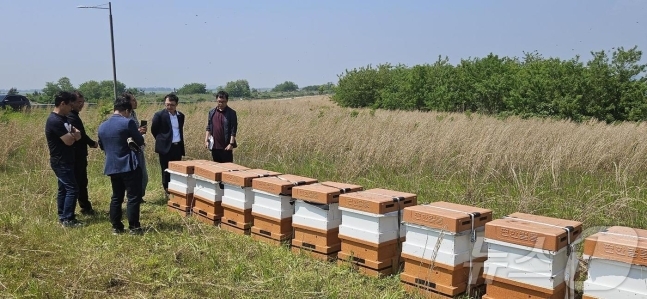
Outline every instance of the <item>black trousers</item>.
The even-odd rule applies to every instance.
[[[79,206],[82,211],[90,211],[93,209],[90,200],[89,202],[88,188],[87,165],[88,167],[87,157],[76,157],[74,165],[74,173],[78,188],[77,199]]]
[[[125,196],[127,200],[126,207],[126,215],[130,229],[135,229],[140,227],[140,207],[142,199],[141,195],[142,183],[142,172],[140,167],[136,167],[138,168],[129,172],[110,175],[112,190],[112,194],[109,213],[110,221],[114,229],[123,229],[124,225],[122,222],[122,213],[123,215],[122,204]]]
[[[223,163],[233,163],[233,150],[229,150],[229,151],[222,149],[212,149],[211,154],[212,154],[212,158],[214,162]]]
[[[165,171],[168,167],[169,161],[181,161],[182,157],[181,148],[179,145],[172,145],[168,153],[164,154],[159,154],[159,160],[161,168],[162,174],[162,182],[165,192],[168,188],[168,184],[170,180],[170,174]]]

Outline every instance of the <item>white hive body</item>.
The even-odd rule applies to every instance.
[[[401,219],[402,210],[391,212],[384,214],[377,214],[340,207],[341,213],[341,224],[339,227],[339,234],[349,237],[376,244],[387,242],[398,238],[398,226],[399,228],[399,238],[404,237],[406,232],[405,226],[399,226],[398,220]]]
[[[310,203],[302,200],[296,200],[294,204],[294,214],[292,217],[292,223],[298,225],[326,231],[331,229],[338,228],[341,223],[341,213],[338,203],[332,203],[327,205]]]
[[[487,246],[484,242],[484,227],[475,228],[476,235],[476,239],[474,243],[471,242],[471,231],[465,231],[457,233],[427,227],[409,223],[404,223],[406,230],[406,240],[402,245],[402,253],[426,260],[431,260],[434,255],[434,251],[440,238],[439,250],[435,254],[435,262],[451,266],[458,266],[470,261],[470,254],[472,260],[487,256]]]
[[[546,289],[552,289],[556,288],[565,281],[564,276],[568,260],[567,251],[567,246],[557,251],[553,251],[514,244],[486,238],[485,241],[488,247],[487,254],[488,258],[484,264],[484,274],[490,276],[495,276]]]
[[[207,179],[200,176],[194,176],[195,181],[194,196],[213,202],[217,202],[221,201],[224,194],[223,190],[220,183],[218,182]]]
[[[176,192],[182,194],[190,194],[194,193],[195,179],[193,175],[181,173],[166,169],[166,170],[170,175],[170,179],[168,185],[168,190]]]
[[[223,189],[222,204],[242,210],[251,209],[254,202],[254,193],[251,187],[246,187],[236,186],[225,183]]]
[[[285,195],[277,195],[262,191],[253,189],[253,193],[254,199],[252,207],[252,212],[276,219],[283,219],[292,217],[294,213],[294,207],[291,196]]]
[[[584,283],[583,288],[584,295],[600,299],[613,298],[624,298],[647,299],[647,266],[635,265],[606,259],[596,258],[592,258],[589,256],[584,256],[585,261],[590,258],[587,279]]]

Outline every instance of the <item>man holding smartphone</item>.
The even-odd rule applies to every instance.
[[[137,109],[138,103],[136,97],[132,93],[128,92],[123,92],[122,96],[130,101],[132,108],[130,115],[130,119],[134,120],[138,128],[139,133],[144,137],[147,132],[147,121],[143,120],[139,121],[135,111]],[[142,203],[144,203],[143,197],[144,197],[148,181],[148,177],[145,159],[144,151],[145,147],[145,142],[144,145],[140,146],[140,150],[137,154],[138,159],[142,174],[142,187],[141,191]]]

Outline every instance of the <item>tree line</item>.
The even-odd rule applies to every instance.
[[[352,69],[338,76],[339,80],[332,99],[342,107],[369,107],[377,109],[391,109],[451,112],[473,112],[502,116],[515,115],[523,117],[550,117],[580,121],[592,118],[607,122],[622,121],[647,121],[647,64],[641,63],[642,52],[635,47],[628,50],[618,48],[609,53],[605,51],[592,52],[592,58],[586,62],[581,62],[579,55],[572,59],[545,58],[537,52],[525,53],[523,58],[500,57],[492,53],[482,58],[463,59],[456,65],[450,64],[447,57],[440,58],[432,64],[425,64],[412,66],[383,64]]]
[[[333,92],[334,84],[330,83],[319,85],[313,85],[299,88],[297,84],[291,81],[286,81],[277,85],[272,90],[260,91],[250,87],[249,82],[243,79],[227,82],[226,86],[220,86],[216,89],[227,91],[231,98],[274,98],[282,96],[293,96],[315,94],[329,94]],[[73,85],[68,77],[62,77],[58,81],[52,82],[47,82],[42,90],[27,95],[31,101],[39,103],[52,103],[56,92],[63,91],[79,90],[85,97],[88,102],[92,103],[96,103],[103,100],[110,100],[114,97],[113,80],[96,81],[92,80],[82,83],[77,88]],[[205,83],[198,83],[194,82],[185,84],[179,89],[173,89],[173,92],[179,95],[187,95],[208,94],[212,91],[208,90]],[[146,95],[145,91],[137,88],[127,88],[124,83],[117,81],[117,93],[120,94],[127,91],[137,96],[141,96]],[[17,89],[13,88],[8,93],[17,93]]]

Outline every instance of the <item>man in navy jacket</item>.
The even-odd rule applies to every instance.
[[[112,188],[112,195],[110,205],[110,219],[114,235],[125,232],[122,220],[122,205],[125,193],[127,198],[126,213],[131,234],[141,234],[140,213],[142,178],[142,173],[137,160],[137,155],[129,146],[128,141],[130,137],[137,146],[144,145],[144,138],[139,132],[135,121],[129,118],[132,108],[130,100],[119,96],[114,103],[114,112],[112,116],[101,124],[98,129],[99,145],[106,155],[104,167],[104,174],[110,176]]]
[[[155,113],[152,119],[151,132],[155,140],[155,152],[158,153],[162,174],[162,185],[168,197],[168,185],[170,178],[170,174],[165,171],[168,167],[169,161],[180,161],[185,154],[185,147],[183,129],[185,117],[181,112],[177,111],[177,107],[179,99],[176,95],[171,93],[165,96],[165,109]]]

